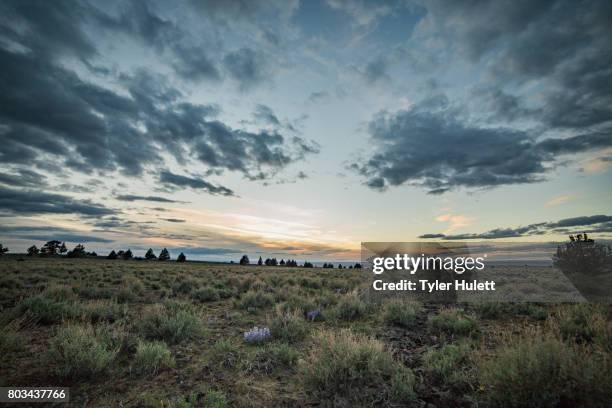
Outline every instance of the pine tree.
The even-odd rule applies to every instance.
[[[260,256],[258,261],[258,265],[261,266],[263,263],[262,257]]]
[[[133,255],[131,249],[128,249],[128,250],[122,253],[122,258],[125,260],[129,260],[133,258]]]
[[[251,262],[246,254],[245,255],[244,254],[240,260],[240,265],[247,265]]]
[[[0,256],[4,255],[5,253],[9,252],[9,249],[8,248],[3,246],[3,244],[0,244]]]
[[[62,254],[66,253],[67,252],[67,248],[64,241],[63,243],[62,241],[62,243],[59,249],[59,253]]]
[[[166,261],[170,259],[170,255],[167,249],[165,247],[160,253],[158,260],[161,261]]]
[[[27,255],[30,256],[34,256],[39,254],[39,249],[34,245],[30,247],[29,247],[27,251]]]
[[[282,259],[281,258],[280,264],[281,266],[285,266],[285,261]]]
[[[177,258],[177,262],[186,262],[186,256],[181,252]]]
[[[145,255],[145,259],[149,260],[157,258],[152,249],[150,248],[149,248]]]
[[[118,257],[117,253],[113,250],[112,250],[107,257],[107,259],[117,259]]]

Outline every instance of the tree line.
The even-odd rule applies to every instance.
[[[67,248],[65,243],[57,240],[52,240],[45,243],[40,249],[35,244],[27,249],[27,256],[65,256],[69,258],[75,258],[98,257],[98,253],[86,251],[84,245],[78,243],[70,252]],[[131,249],[117,251],[113,250],[105,257],[108,259],[116,259],[129,260],[133,259],[140,260],[144,259],[149,260],[167,261],[171,259],[169,251],[165,247],[160,253],[158,257],[150,247],[143,258],[134,256]],[[181,252],[175,261],[179,262],[186,262],[186,256]],[[0,243],[0,256],[10,251]]]
[[[275,266],[296,267],[300,266],[295,260],[291,259],[285,260],[281,258],[280,262],[275,258],[265,258],[265,262],[260,255],[257,265],[260,266],[264,265],[267,266]],[[347,267],[342,265],[343,264],[338,264],[338,269],[348,268],[349,269],[361,269],[363,266],[359,263],[354,264]],[[249,257],[247,255],[243,255],[238,263],[241,265],[249,265],[250,263]],[[302,265],[302,267],[307,268],[313,268],[314,266],[311,262],[305,261]],[[324,263],[322,268],[334,268],[334,265],[331,263]]]

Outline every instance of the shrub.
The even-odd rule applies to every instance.
[[[202,325],[200,319],[193,311],[176,304],[165,304],[164,306],[155,308],[145,315],[139,323],[139,331],[145,338],[153,340],[163,340],[171,344],[176,344],[183,341],[195,339],[201,335],[203,331]]]
[[[380,404],[382,399],[406,403],[414,399],[415,395],[414,391],[415,379],[411,371],[401,364],[393,360],[392,355],[385,348],[382,342],[372,338],[356,335],[349,331],[345,330],[336,333],[320,333],[316,339],[316,346],[312,348],[308,360],[301,365],[301,372],[307,392],[317,395],[320,398],[330,399],[334,405],[348,405],[352,402],[364,406],[376,403]]]
[[[481,382],[486,392],[485,397],[496,406],[529,406],[533,407],[570,406],[607,406],[612,398],[612,383],[608,380],[612,367],[611,362],[603,355],[590,352],[583,347],[568,345],[556,339],[536,337],[521,341],[503,350],[493,359],[482,363],[480,369]]]
[[[235,367],[237,363],[240,359],[240,352],[236,345],[227,340],[219,340],[210,348],[210,362],[219,367],[226,368],[231,368]]]
[[[66,319],[78,317],[82,312],[79,304],[72,302],[58,301],[45,297],[39,295],[25,299],[16,307],[15,312],[16,316],[21,316],[26,315],[37,321],[39,324],[48,325],[58,323]]]
[[[254,373],[269,374],[279,367],[292,367],[297,363],[299,355],[296,349],[289,345],[284,343],[275,345],[271,344],[263,348],[257,350],[253,358],[248,361],[245,370],[249,373]]]
[[[429,323],[432,330],[440,334],[445,333],[451,335],[469,335],[477,331],[477,323],[475,319],[459,309],[450,308],[450,309],[441,310],[438,315],[431,317]]]
[[[192,293],[192,298],[201,302],[216,301],[220,300],[220,295],[217,289],[207,286]]]
[[[153,342],[146,342],[140,341],[137,347],[134,359],[134,369],[137,373],[145,375],[156,375],[160,369],[166,368],[174,366],[174,360],[168,347],[164,342],[155,341]]]
[[[392,300],[385,305],[384,316],[384,320],[389,324],[404,327],[412,327],[416,321],[416,317],[423,307],[420,303],[413,301]]]
[[[82,309],[84,317],[93,323],[101,321],[114,322],[127,316],[127,307],[112,301],[104,300],[99,300],[87,303],[82,305]]]
[[[211,390],[206,395],[203,402],[203,408],[227,408],[228,404],[225,396],[222,392]]]
[[[335,307],[332,312],[334,317],[340,320],[344,320],[349,321],[358,319],[364,316],[367,312],[367,306],[359,297],[356,292],[351,293],[351,294],[343,296]]]
[[[120,347],[108,331],[113,329],[105,327],[95,329],[90,325],[69,325],[58,329],[55,337],[51,340],[47,354],[50,363],[54,368],[56,374],[63,378],[89,378],[102,373],[106,371],[115,359],[119,351]]]
[[[272,336],[274,339],[278,339],[286,342],[293,343],[304,339],[309,332],[309,328],[308,324],[301,315],[296,312],[283,312],[278,308],[275,315],[270,321],[269,324]]]
[[[574,340],[578,342],[589,342],[593,340],[596,334],[598,324],[597,323],[598,317],[600,317],[589,304],[579,304],[577,305],[573,305],[559,314],[559,328],[562,338]]]
[[[250,310],[254,310],[263,308],[271,306],[274,304],[274,300],[271,295],[260,290],[251,290],[242,295],[238,302],[238,306],[242,309]]]
[[[432,375],[436,380],[451,386],[459,386],[469,383],[469,361],[470,347],[466,344],[449,344],[437,349],[430,349],[423,357],[423,365],[426,371]]]

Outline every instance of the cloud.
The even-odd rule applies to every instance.
[[[573,197],[569,195],[560,195],[550,199],[550,200],[545,203],[545,206],[548,207],[560,205],[564,204],[571,200]]]
[[[92,242],[93,243],[104,243],[113,242],[113,240],[95,236],[88,235],[81,232],[65,228],[41,226],[24,226],[0,226],[0,234],[15,239],[43,241],[56,240],[67,242],[82,243]]]
[[[438,0],[430,0],[425,3],[428,10],[428,24],[424,24],[432,36],[446,41],[451,52],[457,50],[472,63],[481,63],[487,66],[492,80],[499,87],[493,91],[498,99],[491,106],[499,117],[505,116],[508,120],[519,120],[527,113],[549,127],[567,129],[584,129],[603,124],[612,120],[612,93],[610,87],[612,80],[612,55],[609,51],[609,39],[612,35],[612,27],[609,23],[612,13],[612,6],[606,0],[589,0],[582,2],[567,0],[528,2],[517,1],[499,2],[455,2],[451,4]],[[503,93],[498,89],[508,85],[522,85],[529,81],[540,83],[538,98],[530,98],[530,94],[514,95]],[[527,99],[538,104],[536,109],[525,110]],[[491,104],[491,96],[485,96],[485,103]]]
[[[196,190],[206,192],[213,195],[234,196],[234,192],[230,189],[223,186],[218,186],[199,178],[194,178],[176,174],[166,170],[160,173],[159,180],[163,185],[172,189],[176,189],[178,187],[190,187]]]
[[[382,57],[378,57],[367,64],[363,70],[362,74],[368,83],[373,84],[380,81],[386,80],[390,80],[387,70],[388,63],[386,59]]]
[[[266,124],[273,126],[281,126],[280,121],[271,108],[265,105],[261,104],[257,104],[254,114],[254,117],[258,120]]]
[[[213,68],[207,64],[207,54],[171,20],[157,16],[149,3],[131,3],[115,17],[85,3],[79,3],[69,10],[63,5],[48,1],[29,8],[15,2],[2,4],[6,14],[15,18],[2,27],[12,47],[2,43],[0,52],[3,74],[0,78],[0,104],[9,108],[0,111],[0,161],[9,164],[28,164],[42,168],[54,166],[62,171],[68,169],[85,174],[106,173],[118,170],[129,176],[137,176],[163,164],[162,149],[183,162],[187,154],[217,169],[243,172],[247,180],[260,173],[273,175],[291,162],[302,159],[306,152],[300,145],[276,132],[249,132],[234,128],[214,119],[219,110],[216,106],[188,102],[186,96],[172,85],[169,78],[142,68],[124,74],[114,69],[98,68],[98,64],[105,62],[97,45],[88,34],[97,28],[116,34],[121,33],[136,37],[149,46],[171,54],[168,59],[183,77],[216,76]],[[269,64],[261,51],[243,48],[225,55],[224,64],[245,89],[266,79]],[[73,60],[83,62],[77,73],[73,69]]]
[[[430,101],[426,100],[410,109],[393,113],[381,112],[369,124],[374,151],[370,158],[352,163],[349,167],[366,178],[365,184],[373,189],[383,190],[391,186],[409,185],[428,189],[429,194],[440,194],[457,187],[475,188],[492,187],[501,185],[531,183],[541,181],[554,165],[558,164],[559,155],[574,154],[612,146],[611,128],[564,138],[546,138],[538,140],[526,132],[506,127],[484,127],[464,121],[452,108],[443,106],[433,110]]]
[[[47,185],[46,176],[30,170],[24,169],[18,169],[16,173],[0,173],[0,183],[11,186],[20,187],[39,188],[43,187]]]
[[[514,228],[497,228],[481,233],[471,233],[450,235],[437,233],[430,233],[419,236],[422,239],[428,239],[437,238],[447,240],[490,239],[510,238],[554,234],[578,233],[582,232],[593,233],[603,233],[612,232],[612,216],[604,215],[595,215],[591,216],[583,216],[563,219],[555,222],[546,222],[536,223]]]
[[[392,8],[387,4],[367,2],[360,0],[327,0],[327,4],[333,9],[343,11],[352,17],[355,25],[362,27],[367,27],[376,23],[378,19],[388,15],[392,12]]]
[[[223,62],[225,68],[230,77],[231,77],[239,83],[240,89],[244,90],[248,90],[268,80],[271,72],[271,68],[268,63],[268,59],[264,56],[262,52],[254,50],[250,48],[242,48],[229,53],[224,57]]]
[[[160,202],[169,203],[183,203],[182,201],[178,201],[162,197],[156,196],[147,196],[133,195],[128,194],[124,195],[116,195],[115,198],[120,201],[129,201],[127,202],[140,201]]]
[[[329,100],[330,96],[329,92],[325,91],[316,91],[318,92],[313,92],[309,95],[308,100],[310,102],[314,104],[321,103],[325,102],[325,101]]]
[[[169,218],[161,218],[162,220],[173,223],[184,223],[187,221],[183,219]]]
[[[14,214],[77,214],[89,217],[94,217],[115,214],[115,210],[106,207],[88,200],[80,200],[63,195],[48,193],[36,190],[19,190],[0,186],[0,210]]]

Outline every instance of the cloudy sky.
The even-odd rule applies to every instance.
[[[139,256],[149,247],[183,251],[192,259],[235,259],[241,253],[315,260],[357,260],[361,241],[411,241],[419,239],[477,239],[540,240],[562,239],[567,232],[586,231],[599,238],[612,236],[612,5],[610,1],[424,1],[370,2],[361,0],[177,1],[8,1],[0,2],[0,241],[15,253],[53,238],[101,252],[129,247]]]

